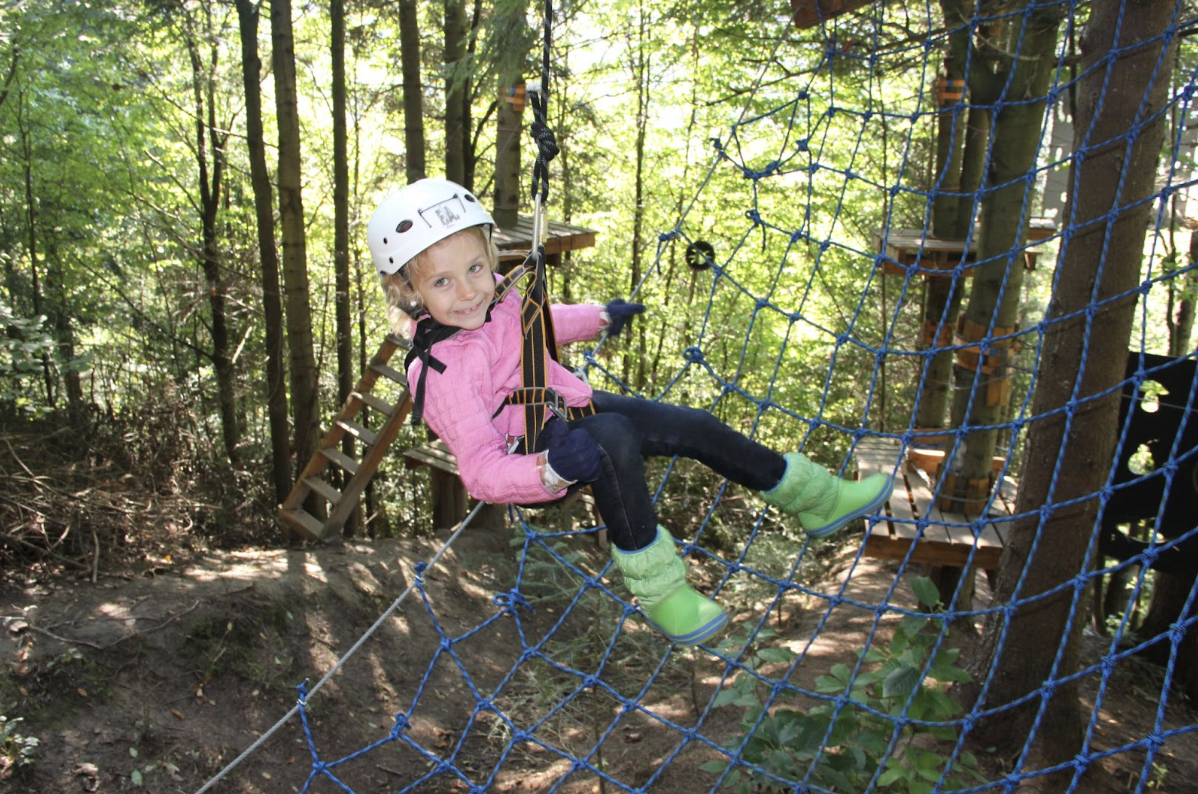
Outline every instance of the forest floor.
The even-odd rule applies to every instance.
[[[415,570],[439,551],[447,533],[416,539],[350,542],[317,548],[247,545],[234,550],[189,549],[175,537],[124,555],[101,555],[93,566],[9,561],[0,575],[0,717],[0,792],[197,792],[265,734],[270,735],[210,789],[214,792],[495,792],[558,791],[570,794],[635,790],[683,794],[712,790],[718,775],[700,767],[720,756],[702,741],[685,741],[691,730],[720,744],[737,736],[744,709],[731,705],[703,711],[722,683],[724,660],[703,650],[672,651],[638,622],[615,634],[619,612],[569,609],[549,598],[507,614],[495,598],[513,589],[521,570],[509,531],[466,530],[419,581],[423,582],[307,702],[304,723],[294,712],[297,683],[320,681],[416,579]],[[1163,671],[1151,664],[1124,662],[1098,705],[1092,744],[1103,756],[1076,792],[1198,791],[1198,730],[1170,734],[1145,774],[1144,738],[1198,723],[1198,712],[1180,693],[1171,693],[1163,724],[1156,724]],[[790,682],[808,689],[838,661],[852,664],[874,621],[872,609],[832,608],[816,597],[790,603],[770,614],[771,644],[806,651]],[[818,565],[802,583],[816,593],[840,592],[849,603],[913,605],[909,587],[895,588],[896,564],[857,558],[860,532],[820,548]],[[571,538],[575,565],[598,570],[605,554],[584,537]],[[1009,759],[983,758],[982,769],[993,781],[1010,772]],[[1109,641],[1088,632],[1085,654],[1090,661],[1102,656]],[[537,646],[546,656],[529,659],[527,649],[551,630],[568,640]],[[169,530],[159,514],[152,525],[128,528],[140,537]],[[322,764],[347,758],[314,778],[309,736]],[[738,621],[750,621],[762,613],[750,603],[738,607]],[[527,593],[550,585],[525,569]],[[499,711],[528,733],[515,742]],[[967,647],[976,635],[955,631],[957,643]],[[436,767],[429,756],[451,759],[453,769]],[[22,747],[32,750],[28,764],[14,763]],[[607,779],[573,762],[582,756]],[[1088,691],[1083,706],[1092,711],[1098,693]]]

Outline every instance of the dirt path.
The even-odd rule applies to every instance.
[[[309,700],[306,728],[293,718],[214,788],[216,792],[290,792],[304,789],[316,753],[336,778],[359,794],[382,791],[530,791],[586,792],[646,788],[667,794],[710,790],[716,777],[699,766],[720,756],[706,741],[724,742],[738,730],[743,708],[706,708],[726,682],[724,661],[700,651],[673,652],[637,623],[612,638],[621,615],[598,581],[572,608],[559,596],[577,592],[581,577],[541,560],[519,567],[507,533],[466,533],[368,642]],[[0,714],[24,719],[10,728],[16,736],[39,738],[32,765],[7,770],[0,791],[60,794],[94,791],[194,792],[294,707],[299,681],[318,682],[414,579],[416,566],[440,547],[432,540],[351,544],[338,548],[211,553],[188,560],[164,561],[145,576],[50,586],[34,583],[0,592],[5,628]],[[912,605],[908,587],[893,588],[895,568],[875,561],[854,562],[855,548],[829,555],[820,580],[772,605],[766,624],[779,644],[804,657],[788,681],[807,689],[837,661],[850,662],[877,625],[876,604]],[[1132,743],[1154,731],[1151,670],[1134,668],[1123,686],[1104,695],[1097,739],[1110,748]],[[1167,791],[1182,792],[1198,775],[1198,735],[1192,731],[1171,737],[1159,756]],[[590,577],[605,557],[586,542],[573,542],[570,563]],[[1135,781],[1143,761],[1131,749],[1106,762],[1116,779]],[[743,624],[771,606],[728,590]],[[345,791],[325,777],[317,777],[308,791]],[[1194,714],[1170,710],[1170,725],[1194,725]],[[519,578],[527,606],[505,598]],[[436,757],[452,758],[457,772],[436,766]]]

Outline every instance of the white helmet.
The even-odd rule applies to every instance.
[[[460,230],[479,225],[493,226],[493,219],[473,194],[454,182],[442,179],[425,178],[393,191],[381,202],[369,221],[366,234],[374,265],[381,275],[393,274],[424,250]]]

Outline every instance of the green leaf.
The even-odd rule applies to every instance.
[[[723,760],[713,760],[705,763],[700,766],[700,770],[709,773],[718,774],[724,771],[728,767],[728,762]]]
[[[889,742],[889,735],[880,730],[868,729],[859,733],[855,740],[858,746],[875,757],[879,757],[885,752]]]
[[[915,595],[921,605],[934,609],[940,604],[940,597],[939,592],[934,583],[929,577],[920,577],[912,578],[912,588]]]
[[[845,685],[843,682],[829,676],[824,675],[820,675],[816,677],[815,688],[815,692],[824,694],[840,693],[844,691]]]
[[[867,663],[875,663],[885,661],[887,657],[884,653],[877,648],[872,646],[863,652],[863,661]]]
[[[917,615],[905,615],[901,621],[901,630],[909,637],[914,637],[919,634],[928,622],[927,618]]]
[[[883,684],[883,697],[888,698],[894,697],[905,698],[918,686],[920,678],[920,669],[906,666],[900,666],[887,676]]]
[[[899,780],[907,778],[907,771],[903,767],[900,761],[892,757],[886,763],[885,770],[879,778],[878,783],[879,787],[883,787],[891,785]]]
[[[735,702],[742,694],[733,688],[726,688],[720,691],[713,702],[713,707],[718,707]]]
[[[768,662],[789,663],[795,658],[797,654],[787,648],[777,647],[761,648],[756,655],[762,660]]]
[[[134,769],[131,774],[131,781],[134,786],[138,787],[142,786],[143,782],[143,776],[140,770]]]
[[[830,673],[833,677],[842,682],[847,684],[849,682],[851,675],[851,670],[846,663],[838,663],[832,666]]]

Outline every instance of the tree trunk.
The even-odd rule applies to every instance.
[[[444,9],[445,118],[445,171],[447,179],[465,186],[466,170],[464,142],[467,132],[462,98],[466,93],[466,71],[464,62],[466,47],[466,28],[464,0],[445,0]]]
[[[220,132],[215,117],[215,88],[212,74],[206,69],[193,19],[188,16],[183,21],[186,28],[184,33],[192,70],[192,86],[194,109],[195,154],[200,194],[199,206],[201,217],[201,269],[205,278],[210,309],[211,359],[217,383],[223,442],[226,454],[231,462],[236,462],[240,434],[236,404],[235,373],[230,351],[230,335],[226,295],[227,286],[222,271],[218,224],[224,170],[226,133]],[[214,42],[209,53],[209,69],[215,70],[218,49]],[[204,39],[213,40],[208,31],[203,31]]]
[[[1044,709],[1036,739],[1041,763],[1068,762],[1080,749],[1085,726],[1078,708],[1076,684],[1061,680],[1077,670],[1077,639],[1085,621],[1078,617],[1085,604],[1084,563],[1095,536],[1099,494],[1110,475],[1118,432],[1119,384],[1124,375],[1125,356],[1116,354],[1128,340],[1135,309],[1145,231],[1148,225],[1156,159],[1163,139],[1163,122],[1157,115],[1165,101],[1173,52],[1162,62],[1158,41],[1137,50],[1135,44],[1159,35],[1167,25],[1173,0],[1145,0],[1092,5],[1084,46],[1079,112],[1075,122],[1074,151],[1085,150],[1085,159],[1074,163],[1071,182],[1074,186],[1064,217],[1073,232],[1065,237],[1038,370],[1034,414],[1018,500],[1018,512],[1032,514],[1015,525],[1001,561],[995,599],[1016,609],[990,613],[970,667],[979,683],[994,671],[984,690],[976,682],[963,692],[977,703],[973,711],[1003,709],[979,722],[974,738],[1007,751],[1022,745],[1040,709]],[[1117,43],[1120,56],[1107,66],[1100,66]],[[1035,601],[1028,600],[1063,585],[1062,591]],[[1030,694],[1031,701],[1015,708],[1007,705]],[[1125,136],[1142,123],[1132,144]]]
[[[517,70],[513,69],[502,74],[500,78],[500,89],[501,95],[497,111],[497,129],[493,216],[497,225],[505,230],[514,228],[518,219],[520,194],[522,111],[524,102],[525,85]]]
[[[306,266],[306,242],[301,187],[300,135],[290,0],[271,0],[272,60],[276,89],[276,112],[279,131],[278,177],[279,209],[283,248],[283,271],[289,350],[291,395],[294,414],[296,463],[302,468],[315,450],[318,432],[317,401],[317,375],[313,350],[312,322],[309,301],[309,281]],[[313,499],[310,508],[320,510]]]
[[[338,403],[344,405],[352,391],[355,380],[350,292],[348,136],[346,114],[345,45],[345,15],[344,0],[330,0],[330,23],[332,74],[334,196],[334,252],[336,345],[337,357]],[[352,537],[358,534],[361,520],[360,509],[356,509],[347,517],[342,534]],[[342,452],[356,460],[354,435],[346,433],[342,441]]]
[[[1015,49],[1008,69],[991,76],[990,91],[974,87],[975,97],[981,94],[985,105],[997,100],[1003,102],[993,124],[993,142],[988,183],[999,186],[983,202],[977,262],[968,303],[962,315],[961,337],[969,341],[1012,335],[1018,326],[1024,266],[1020,248],[1025,240],[1031,193],[1025,178],[1034,169],[1046,104],[1045,95],[1056,64],[1054,54],[1061,12],[1055,4],[1033,0],[1034,9],[1021,30],[1012,31]],[[954,512],[978,515],[987,500],[999,425],[1004,421],[1009,399],[1011,338],[991,342],[990,354],[973,353],[976,369],[960,365],[970,357],[959,354],[955,372],[954,426],[961,426],[967,413],[969,426],[979,428],[970,432],[953,455],[942,491]]]
[[[27,238],[26,242],[30,260],[30,286],[34,316],[43,315],[46,311],[42,292],[39,256],[38,225],[32,167],[32,148],[23,116],[25,101],[24,95],[20,95],[18,103],[18,123],[22,152],[24,156],[23,175],[27,229]],[[41,353],[43,383],[47,407],[54,408],[57,400],[57,379],[52,358],[49,352]]]
[[[949,95],[938,99],[942,112],[937,123],[937,176],[932,212],[932,231],[938,238],[961,239],[969,229],[958,229],[959,205],[968,201],[960,195],[967,125],[966,106],[948,90]],[[927,276],[923,318],[925,348],[949,346],[959,310],[962,290],[957,278]],[[953,354],[951,350],[943,350],[931,356],[920,392],[916,426],[920,428],[942,428],[945,422],[952,370]],[[946,90],[959,85],[962,89],[970,43],[970,28],[965,25],[964,0],[941,0],[941,7],[949,30],[956,28],[949,38],[943,76]],[[953,112],[943,112],[946,108],[954,108]]]
[[[1156,571],[1152,599],[1146,618],[1136,634],[1143,641],[1162,636],[1166,641],[1156,642],[1145,651],[1145,656],[1163,667],[1168,664],[1174,645],[1168,641],[1173,625],[1182,625],[1193,617],[1196,607],[1189,600],[1196,581],[1194,575],[1180,576]],[[1192,700],[1198,697],[1198,631],[1191,627],[1176,645],[1176,657],[1173,663],[1173,682]]]
[[[282,503],[291,489],[290,446],[284,357],[283,316],[279,278],[279,264],[274,232],[273,191],[266,163],[260,82],[261,66],[258,47],[259,9],[252,0],[237,0],[246,104],[247,145],[249,150],[250,175],[254,194],[259,264],[261,271],[266,350],[266,391],[271,449],[271,477],[274,488],[276,504]]]
[[[636,40],[632,45],[630,71],[637,88],[637,113],[636,117],[634,207],[629,284],[629,293],[641,282],[645,218],[645,191],[646,145],[649,109],[650,75],[649,63],[650,55],[647,43],[648,28],[647,9],[642,1],[637,8],[639,21]],[[636,389],[644,387],[648,364],[646,331],[648,323],[634,323],[632,327],[636,337],[636,353],[637,369],[635,381],[630,376],[630,359],[625,355],[623,377],[625,382],[631,382]]]
[[[416,0],[401,0],[399,4],[399,15],[403,88],[405,148],[405,167],[407,182],[411,183],[426,176],[425,144],[420,52],[420,36]]]
[[[1169,355],[1175,357],[1185,356],[1191,349],[1190,339],[1192,335],[1195,315],[1194,297],[1198,291],[1198,282],[1192,269],[1168,281],[1171,308],[1169,324]],[[1198,230],[1191,233],[1188,255],[1188,263],[1191,267],[1198,262]]]

